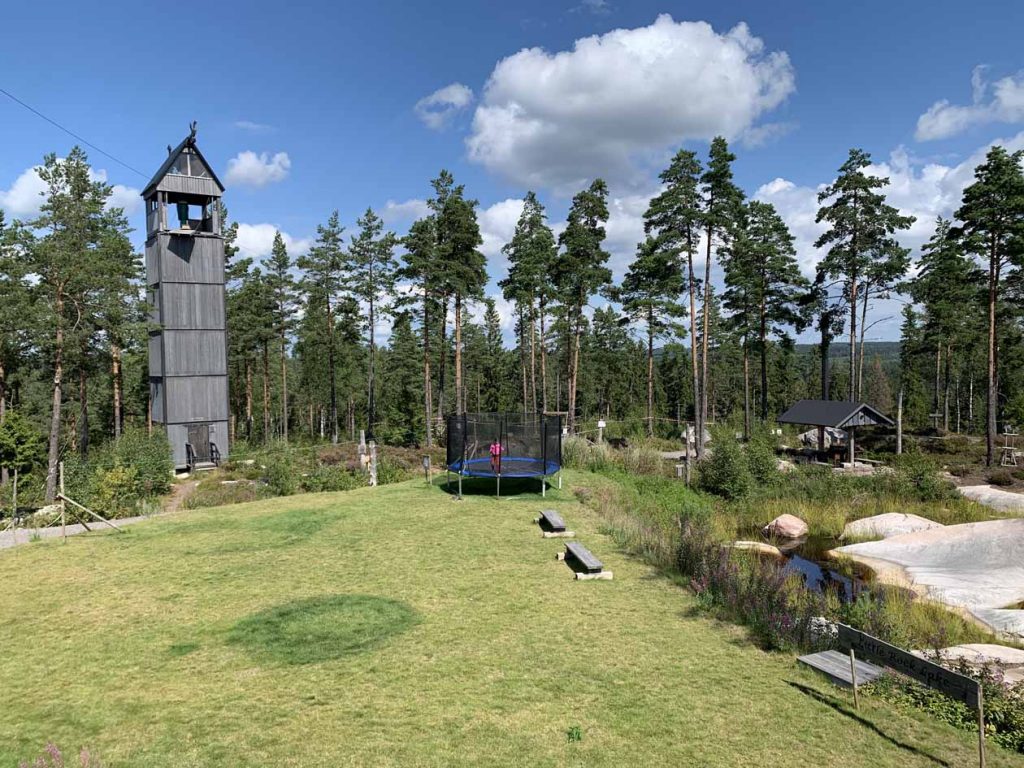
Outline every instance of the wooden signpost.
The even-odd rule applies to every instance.
[[[896,671],[967,705],[977,712],[979,735],[979,766],[985,768],[985,737],[983,695],[981,684],[972,678],[947,669],[938,664],[922,658],[867,634],[843,624],[837,624],[839,645],[850,653],[850,658],[855,704],[859,705],[857,690],[856,674],[854,666],[857,655]]]

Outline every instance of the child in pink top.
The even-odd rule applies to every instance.
[[[495,441],[490,444],[490,462],[492,471],[496,474],[500,474],[500,467],[502,448],[500,441]]]

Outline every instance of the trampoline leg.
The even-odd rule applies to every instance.
[[[558,480],[558,489],[561,490],[562,488],[562,475],[561,471],[559,471]]]
[[[461,500],[462,498],[462,475],[461,470],[458,476],[458,499]]]
[[[499,473],[496,477],[496,490],[497,488],[496,494],[499,499],[500,497],[500,475]]]
[[[546,478],[543,476],[541,476],[542,492],[542,498],[546,498]]]

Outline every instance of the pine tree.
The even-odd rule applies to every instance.
[[[272,304],[272,328],[279,343],[280,362],[281,410],[281,430],[283,441],[288,442],[289,418],[289,407],[287,377],[288,361],[288,337],[294,325],[294,315],[297,304],[297,288],[295,280],[291,273],[293,265],[282,236],[278,230],[275,234],[270,258],[264,263],[267,271],[265,279]]]
[[[424,445],[429,448],[433,445],[433,430],[431,426],[434,417],[432,393],[431,350],[431,319],[436,313],[437,296],[436,277],[434,273],[436,241],[434,218],[431,216],[414,222],[403,241],[406,252],[403,257],[404,264],[398,274],[401,279],[409,280],[418,292],[420,301],[419,316],[422,335],[424,427]]]
[[[0,209],[0,295],[3,299],[0,303],[0,428],[5,422],[9,406],[8,378],[22,359],[30,343],[33,319],[30,297],[30,285],[27,279],[25,260],[22,256],[23,249],[30,240],[30,235],[17,224],[9,225],[5,224],[4,212]],[[6,462],[0,460],[0,485],[7,484],[9,467]]]
[[[769,401],[768,378],[768,336],[773,335],[784,338],[788,327],[801,331],[805,322],[799,304],[807,288],[796,261],[793,239],[785,223],[771,204],[759,201],[752,201],[742,209],[731,246],[725,249],[725,289],[722,305],[732,314],[726,324],[741,337],[743,354],[744,428],[745,437],[750,438],[749,349],[753,341],[760,356],[761,420],[767,420]]]
[[[338,211],[334,210],[326,224],[317,226],[317,241],[308,253],[297,261],[299,268],[304,270],[303,283],[307,309],[322,306],[324,314],[322,320],[327,331],[326,341],[329,373],[330,423],[332,445],[338,443],[338,417],[335,316],[335,305],[340,297],[345,272],[346,260],[342,244],[344,227],[340,226]]]
[[[662,249],[671,249],[679,256],[686,255],[686,289],[689,301],[689,321],[692,404],[697,434],[703,434],[700,401],[701,384],[698,354],[697,311],[696,300],[699,282],[695,276],[694,259],[699,244],[702,212],[699,186],[702,169],[695,153],[681,149],[674,157],[670,165],[659,177],[666,188],[652,199],[644,216],[646,234],[656,236]],[[697,440],[698,457],[703,454],[703,440]]]
[[[655,404],[654,351],[655,340],[661,336],[678,333],[680,329],[677,321],[685,311],[676,299],[684,291],[684,281],[679,261],[670,250],[660,248],[658,239],[650,237],[638,245],[636,259],[631,263],[620,288],[613,292],[614,297],[622,304],[623,313],[631,320],[642,322],[646,330],[646,416],[648,437],[654,435]]]
[[[701,178],[702,210],[702,221],[706,243],[704,285],[704,307],[701,343],[701,425],[707,424],[708,414],[708,399],[709,347],[710,329],[708,324],[711,313],[707,310],[712,300],[711,272],[714,254],[718,248],[727,246],[743,201],[743,193],[733,182],[732,163],[736,158],[729,150],[726,140],[720,136],[713,139],[710,147],[707,167]]]
[[[818,194],[820,206],[815,222],[826,222],[830,227],[815,243],[816,248],[829,248],[820,266],[826,277],[843,280],[846,306],[849,312],[849,365],[850,399],[857,400],[858,362],[858,317],[859,301],[869,301],[871,283],[882,284],[902,274],[906,266],[906,255],[892,237],[896,232],[910,228],[915,217],[901,215],[897,209],[887,204],[882,189],[889,184],[889,179],[866,174],[865,169],[871,164],[870,155],[859,149],[851,149],[847,161],[840,167],[837,179]],[[866,315],[866,303],[861,311]]]
[[[611,281],[611,272],[605,265],[610,255],[601,247],[606,235],[604,225],[608,219],[607,186],[603,180],[597,179],[588,188],[574,196],[568,217],[567,226],[558,240],[564,251],[553,267],[552,275],[565,318],[571,346],[567,351],[566,370],[568,397],[568,412],[567,425],[570,431],[574,431],[577,414],[577,395],[581,339],[583,331],[584,309],[593,295],[604,288]]]
[[[994,460],[998,413],[999,387],[999,348],[997,311],[1007,281],[1024,263],[1024,171],[1021,166],[1024,156],[1022,151],[1011,153],[1001,146],[994,146],[989,151],[984,162],[975,169],[975,182],[964,190],[962,204],[954,216],[962,224],[951,231],[952,235],[959,238],[965,251],[976,256],[987,269],[988,309],[986,442],[986,461],[990,467]]]
[[[441,295],[452,299],[454,312],[455,388],[455,413],[462,413],[465,409],[461,332],[464,303],[479,298],[487,281],[486,258],[479,250],[482,240],[476,215],[477,201],[465,199],[463,185],[455,185],[450,173],[443,170],[438,178],[434,180],[435,198],[429,202],[435,217],[436,257],[436,273]],[[444,334],[442,330],[442,367],[444,364]]]
[[[393,254],[396,241],[394,234],[383,230],[383,221],[369,208],[357,222],[360,229],[358,235],[352,238],[347,260],[346,281],[355,298],[367,307],[367,316],[364,324],[368,333],[367,402],[367,436],[373,438],[376,419],[375,396],[376,390],[375,367],[376,348],[375,333],[378,313],[387,314],[391,312],[391,306],[386,299],[394,290],[397,266]]]
[[[415,445],[423,431],[424,414],[419,405],[423,399],[420,353],[410,314],[406,312],[398,312],[395,316],[388,348],[382,356],[380,410],[382,417],[381,435],[386,442],[407,445]]]
[[[69,346],[80,349],[76,321],[84,310],[83,299],[104,283],[105,253],[115,242],[127,237],[123,217],[118,209],[106,210],[105,205],[112,191],[109,185],[92,179],[86,154],[76,145],[62,161],[51,153],[37,171],[46,188],[40,216],[28,226],[40,233],[28,253],[30,272],[38,278],[34,287],[41,313],[41,327],[48,329],[47,345],[53,377],[46,491],[46,500],[51,503],[56,495],[57,469],[60,458],[60,436],[66,359]]]
[[[546,308],[551,296],[548,276],[557,251],[554,235],[546,223],[546,215],[534,192],[528,191],[524,199],[523,210],[518,220],[513,238],[502,249],[510,263],[509,274],[499,284],[506,299],[515,302],[520,319],[520,352],[522,377],[524,384],[523,409],[527,411],[528,401],[533,410],[538,410],[536,373],[537,321],[539,315],[540,331],[541,410],[547,411],[546,350]],[[529,398],[525,385],[529,368]],[[529,367],[526,361],[526,347],[529,346]],[[524,341],[528,334],[529,342]]]

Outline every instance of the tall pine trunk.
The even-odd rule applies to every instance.
[[[541,378],[541,403],[543,412],[548,412],[548,398],[547,369],[546,360],[547,356],[546,317],[546,308],[544,300],[541,299],[539,307],[540,331],[540,356]]]
[[[767,354],[767,325],[765,295],[762,290],[760,307],[759,328],[760,377],[761,393],[761,421],[768,422],[768,377]]]
[[[282,327],[280,339],[281,347],[280,363],[281,381],[281,402],[282,436],[285,443],[288,443],[289,411],[287,375],[287,344],[286,333]]]
[[[331,442],[335,445],[339,443],[337,398],[335,333],[333,317],[333,311],[329,295],[327,301],[326,312],[328,328],[329,362],[330,412]]]
[[[262,404],[263,412],[263,439],[264,443],[270,442],[272,429],[271,422],[270,390],[269,385],[270,376],[269,355],[269,344],[267,340],[264,340],[262,346],[263,388],[263,400]]]
[[[749,351],[748,336],[745,332],[742,341],[743,353],[742,364],[743,368],[744,424],[744,440],[749,441],[750,435],[751,410],[750,399]]]
[[[465,399],[463,389],[462,350],[461,334],[462,322],[462,293],[458,290],[455,294],[455,302],[454,306],[455,314],[455,350],[454,354],[455,360],[455,401],[456,414],[462,414],[465,409]]]
[[[245,408],[246,430],[246,440],[251,442],[252,438],[253,418],[253,374],[251,360],[247,359],[245,363]]]
[[[530,387],[532,406],[532,410],[535,414],[537,410],[537,377],[536,354],[536,314],[532,296],[531,298],[529,317],[530,351]]]
[[[429,296],[424,286],[422,330],[423,342],[424,406],[425,420],[424,426],[425,434],[425,447],[432,448],[433,440],[432,420],[433,416],[431,366],[430,329],[429,324]]]
[[[63,319],[64,297],[62,289],[58,288],[55,303],[54,368],[51,411],[51,419],[48,450],[48,471],[46,485],[46,503],[53,503],[56,496],[59,458],[59,444],[61,417],[63,369],[64,336]]]
[[[521,374],[522,402],[522,410],[524,413],[528,411],[528,384],[526,354],[525,331],[525,322],[524,313],[520,304],[518,308],[519,320],[518,324],[519,336],[518,342]]]
[[[447,361],[447,321],[448,297],[446,296],[442,299],[441,312],[440,343],[439,357],[438,388],[437,419],[439,423],[443,423],[445,403],[445,388]]]
[[[707,422],[708,412],[708,403],[709,367],[708,362],[709,332],[711,294],[711,270],[712,258],[713,226],[709,223],[707,230],[707,238],[703,311],[701,349],[701,389],[700,424],[701,432],[698,437],[698,443],[702,444],[704,426]],[[713,198],[708,204],[710,210],[714,204]]]
[[[114,432],[115,438],[120,438],[123,428],[123,422],[122,403],[123,399],[122,366],[122,351],[119,344],[112,342],[111,349],[111,365]]]
[[[695,426],[695,450],[698,458],[703,455],[703,423],[701,411],[700,378],[698,362],[697,341],[696,300],[696,289],[693,262],[693,242],[689,239],[687,253],[690,326],[690,347],[692,372],[693,402]]]
[[[996,311],[1000,270],[1000,264],[995,235],[992,235],[990,245],[988,291],[988,313],[989,317],[987,363],[986,454],[986,465],[993,466],[995,452],[998,390],[997,375]]]
[[[865,282],[860,289],[863,296],[861,306],[861,317],[859,333],[859,350],[857,362],[857,379],[856,396],[854,399],[859,400],[862,398],[865,357],[865,351],[866,333],[867,325],[866,321],[871,288],[870,282]]]
[[[0,359],[0,427],[2,427],[6,419],[6,399],[7,395],[6,380],[6,371],[2,359]],[[6,485],[9,479],[9,471],[7,466],[0,465],[0,486]]]
[[[648,308],[647,359],[647,431],[648,437],[653,437],[654,433],[654,367],[653,363],[654,359],[653,351],[654,347],[654,315],[653,306]]]
[[[369,302],[369,350],[368,373],[368,398],[367,409],[368,437],[373,438],[376,418],[375,385],[375,309],[372,295]]]

